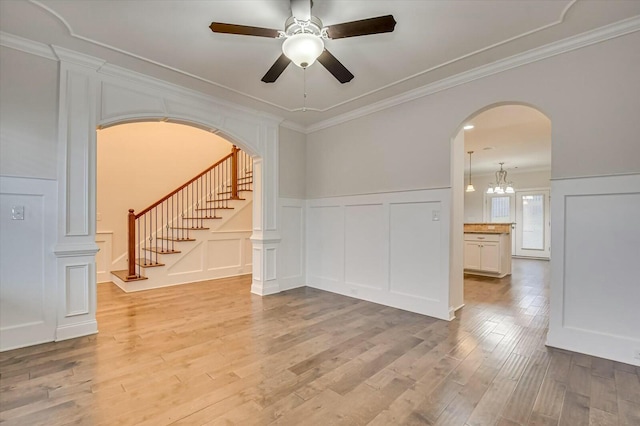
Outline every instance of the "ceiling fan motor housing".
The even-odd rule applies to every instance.
[[[309,21],[303,21],[297,20],[294,16],[290,16],[285,23],[285,30],[282,35],[282,37],[288,37],[296,34],[303,33],[309,33],[319,37],[327,38],[326,31],[323,31],[323,25],[321,20],[315,16],[311,16]]]

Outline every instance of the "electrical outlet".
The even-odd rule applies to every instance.
[[[635,349],[633,355],[635,359],[639,359],[640,361],[640,349]]]

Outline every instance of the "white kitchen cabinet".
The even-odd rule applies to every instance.
[[[501,278],[511,273],[511,243],[510,234],[506,233],[496,234],[498,233],[465,233],[464,250],[464,263],[465,273],[497,277]]]

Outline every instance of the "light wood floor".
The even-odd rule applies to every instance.
[[[272,423],[286,425],[548,425],[640,425],[640,368],[544,347],[548,310],[548,262],[516,260],[513,277],[500,280],[465,277],[465,306],[455,321],[448,322],[312,289],[299,289],[264,298],[250,294],[248,277],[195,284],[125,295],[113,284],[99,284],[99,335],[67,341],[0,353],[0,420],[5,425],[201,425],[264,425]]]

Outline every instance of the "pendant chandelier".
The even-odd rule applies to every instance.
[[[474,192],[475,190],[471,180],[471,155],[472,155],[474,151],[470,151],[466,152],[468,153],[470,158],[469,161],[469,183],[467,187],[466,188],[465,192]]]
[[[513,182],[507,182],[507,171],[503,169],[504,162],[500,162],[500,170],[495,173],[496,181],[495,183],[490,183],[488,188],[486,192],[488,194],[511,194],[515,192],[513,186]]]

